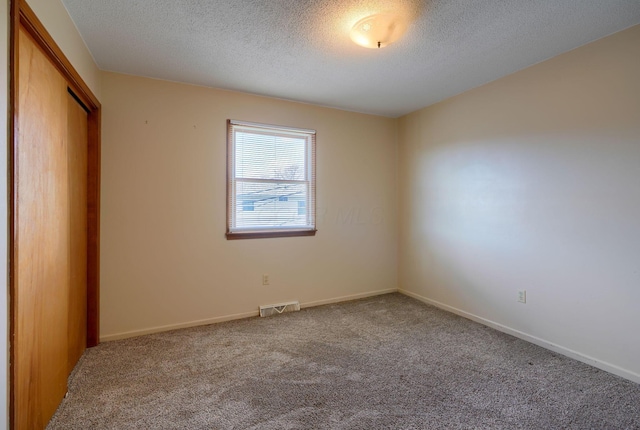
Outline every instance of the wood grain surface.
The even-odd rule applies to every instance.
[[[68,372],[71,372],[86,348],[87,340],[87,179],[88,175],[87,154],[88,129],[87,118],[87,113],[71,94],[67,94],[68,107],[67,122],[68,151],[70,238],[70,280],[68,326],[68,345],[69,357]]]
[[[16,320],[13,343],[15,350],[15,428],[44,428],[67,391],[68,361],[67,339],[70,274],[68,164],[67,141],[67,83],[55,67],[44,55],[27,33],[21,30],[19,34],[19,76],[18,107],[20,114],[18,120],[19,132],[16,156],[18,166],[14,174],[17,185],[16,226],[17,240],[14,244],[14,257],[16,261],[14,295],[14,309]]]

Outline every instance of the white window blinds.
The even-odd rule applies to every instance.
[[[315,232],[315,131],[229,120],[228,126],[228,220],[227,237],[255,233],[268,236],[297,235],[302,232]]]

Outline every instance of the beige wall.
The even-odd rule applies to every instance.
[[[640,382],[640,311],[640,58],[640,25],[401,118],[399,125],[399,187],[400,193],[399,288],[453,310]],[[527,289],[527,304],[516,303],[518,289]]]
[[[396,120],[231,92],[105,72],[102,79],[103,102],[101,259],[101,336],[103,340],[238,316],[255,315],[259,306],[298,299],[303,305],[396,289],[396,260],[397,234],[396,211]],[[317,170],[318,234],[311,237],[226,241],[226,119],[276,124],[317,130]],[[264,272],[270,275],[270,286],[261,285]]]
[[[100,76],[100,72],[92,56],[69,15],[61,0],[27,0],[27,2],[77,71],[98,99],[101,99]]]

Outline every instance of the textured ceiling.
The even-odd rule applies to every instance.
[[[356,111],[395,117],[408,113],[633,25],[640,23],[640,0],[107,0],[62,0],[100,68],[105,70],[234,90]],[[393,10],[409,22],[405,36],[393,45],[377,50],[359,47],[350,40],[349,31],[352,25],[365,15]]]

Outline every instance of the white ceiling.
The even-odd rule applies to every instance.
[[[640,23],[640,0],[105,0],[62,0],[100,68],[105,70],[234,90],[361,112],[397,117],[434,103],[633,25]],[[375,51],[357,46],[349,38],[350,27],[363,16],[393,10],[409,22],[407,33],[399,42]]]

